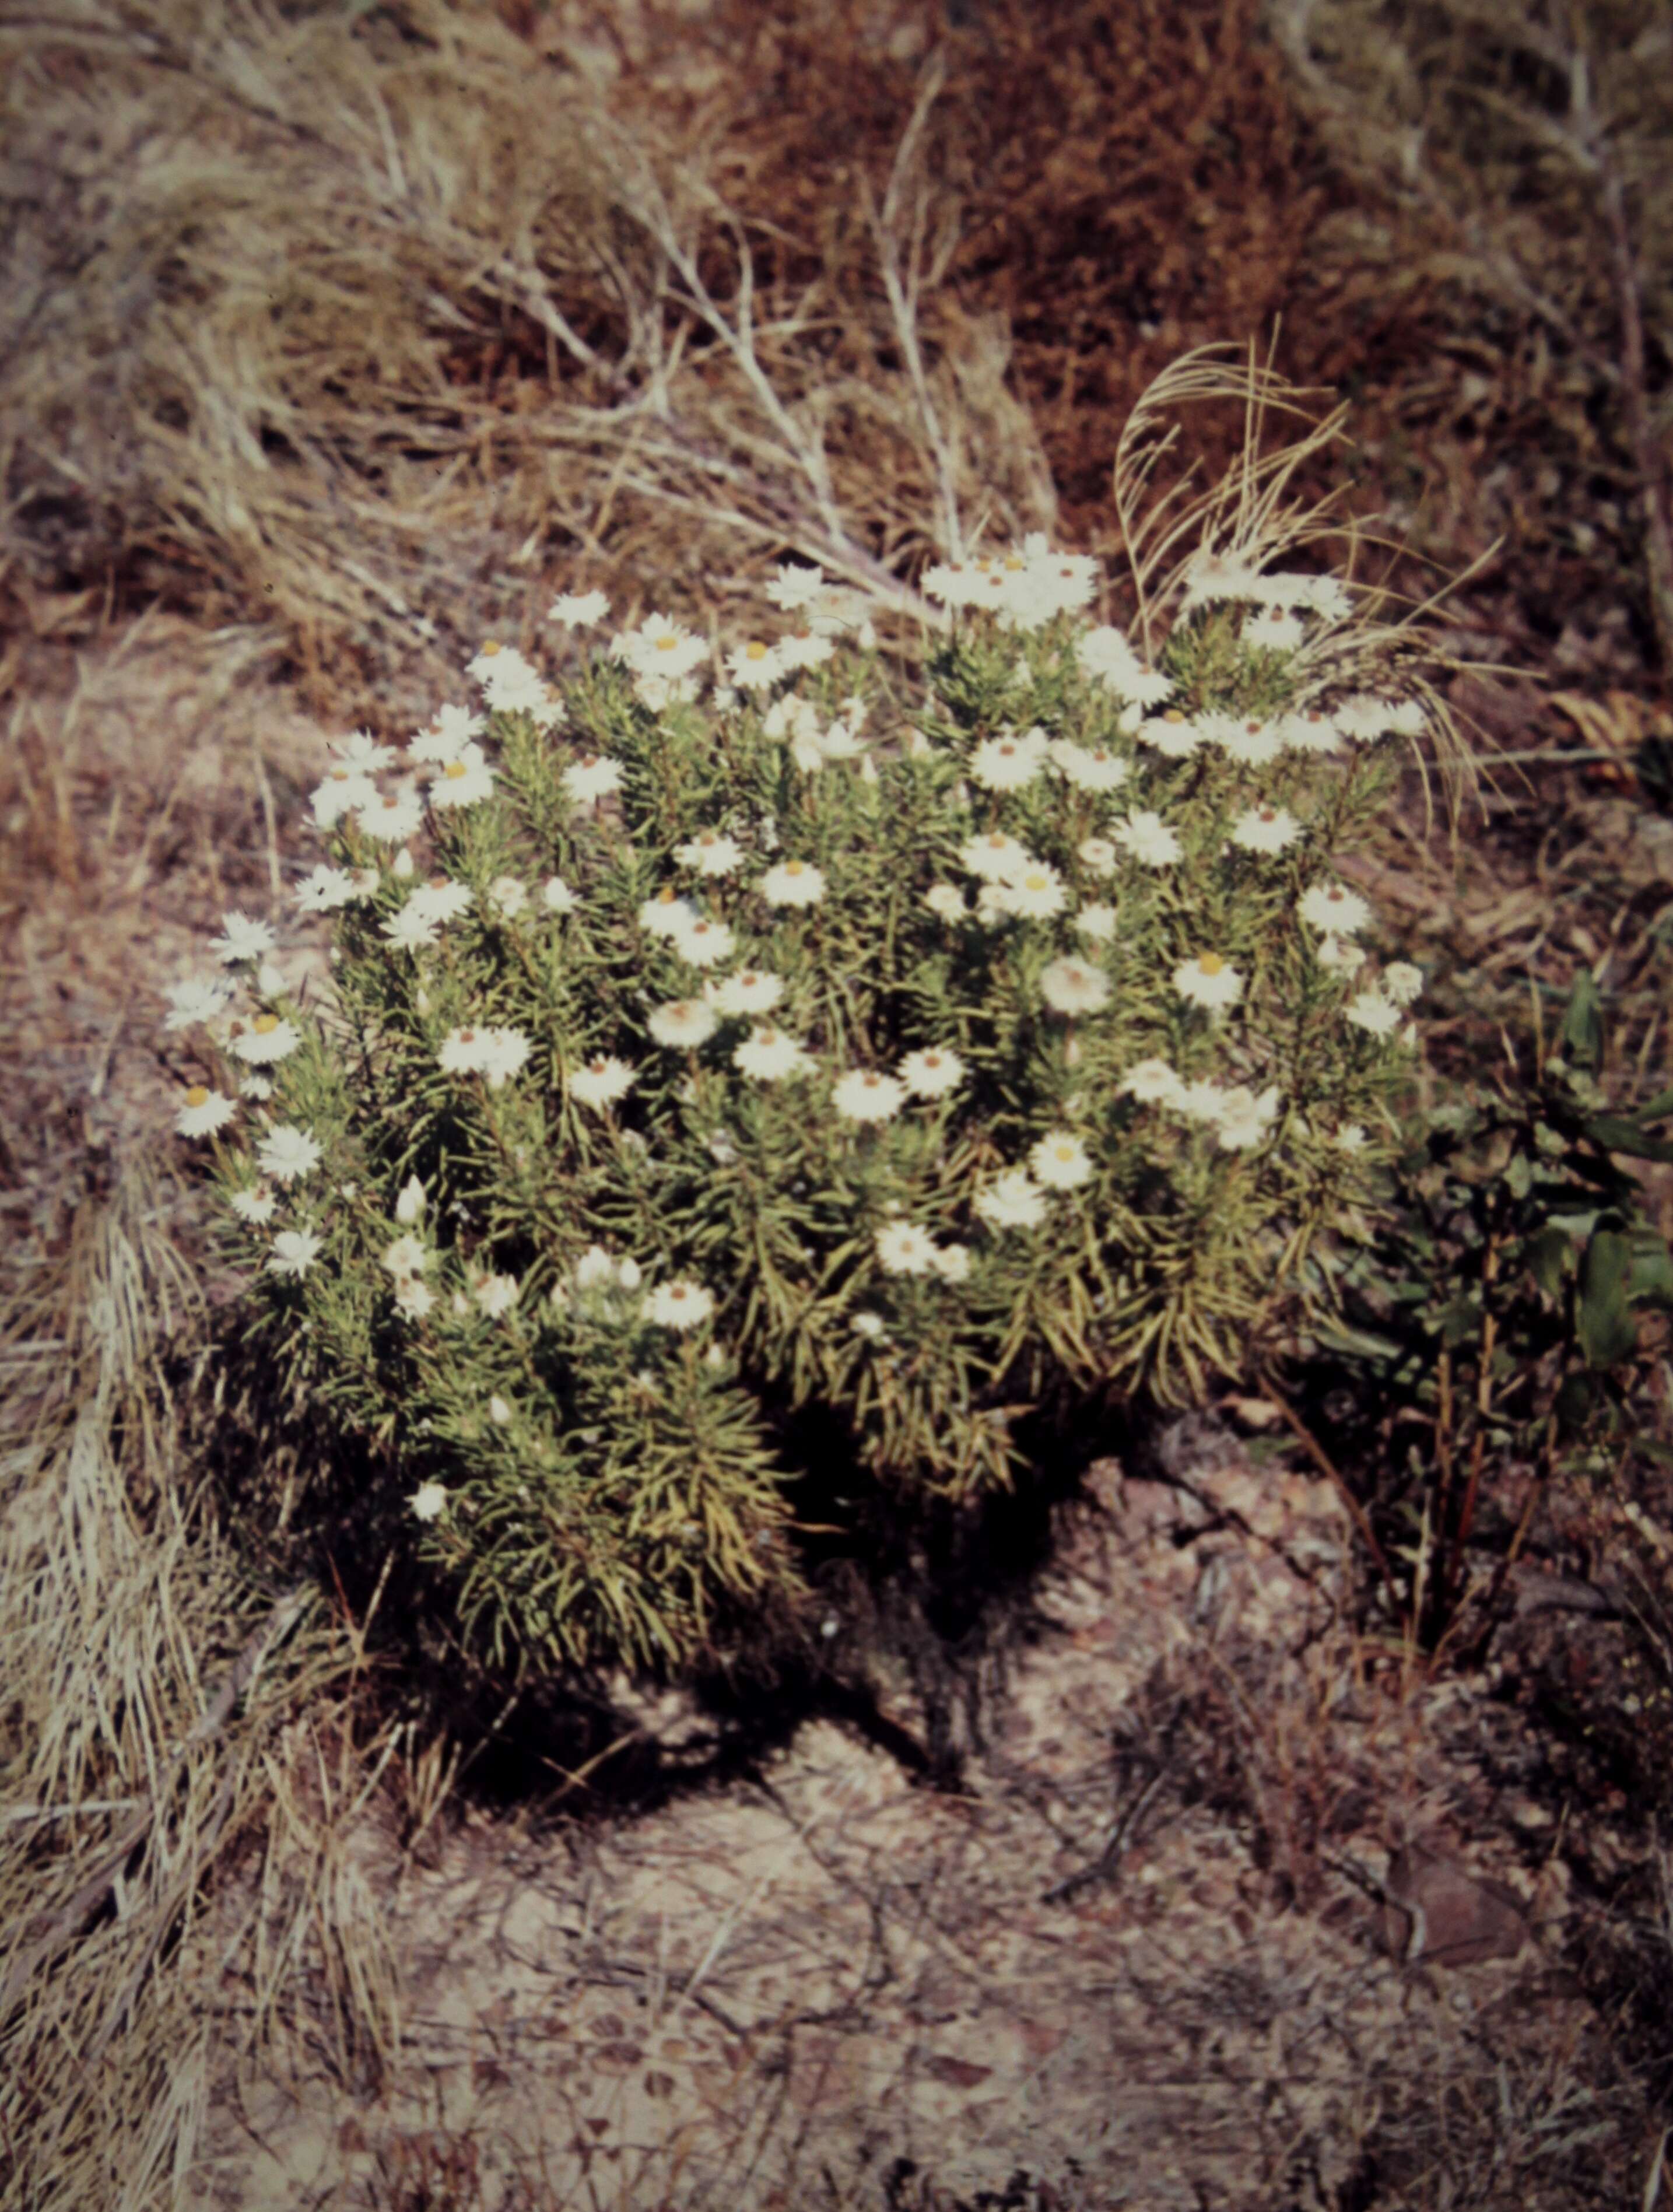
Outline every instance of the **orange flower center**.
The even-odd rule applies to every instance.
[[[1206,976],[1213,977],[1221,972],[1225,964],[1220,957],[1212,952],[1202,956],[1199,963],[1201,972]]]
[[[988,843],[993,850],[1003,850],[1009,842],[1007,836],[1002,833],[995,832],[989,837]]]
[[[1277,812],[1275,809],[1268,806],[1260,810],[1259,817],[1264,823],[1271,823],[1277,819]]]
[[[743,971],[739,979],[740,985],[745,988],[752,988],[758,980],[753,971]]]
[[[786,865],[786,873],[792,877],[798,877],[804,872],[804,865],[798,860],[792,860]]]
[[[206,1087],[200,1085],[193,1085],[186,1092],[186,1103],[190,1109],[200,1108],[208,1102],[210,1092]]]
[[[666,905],[675,902],[677,896],[676,891],[671,887],[666,887],[657,894],[658,902]]]
[[[938,1053],[931,1051],[924,1054],[923,1064],[927,1069],[938,1069],[942,1063],[941,1057]]]

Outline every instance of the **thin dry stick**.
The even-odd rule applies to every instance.
[[[1262,1394],[1276,1405],[1286,1421],[1314,1462],[1336,1487],[1372,1559],[1381,1573],[1392,1605],[1398,1612],[1398,1591],[1391,1567],[1364,1510],[1339,1470],[1277,1389],[1269,1373],[1262,1371],[1261,1381]]]

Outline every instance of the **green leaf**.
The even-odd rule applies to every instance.
[[[1649,1136],[1640,1127],[1637,1119],[1613,1116],[1596,1117],[1584,1124],[1585,1135],[1604,1150],[1658,1162],[1673,1161],[1673,1142]]]
[[[1571,1433],[1584,1427],[1590,1417],[1596,1403],[1596,1387],[1589,1376],[1578,1371],[1566,1376],[1555,1395],[1554,1407],[1560,1425]]]
[[[1524,1247],[1524,1261],[1540,1290],[1554,1298],[1560,1294],[1563,1274],[1575,1248],[1567,1231],[1550,1222],[1529,1238]]]
[[[1633,1301],[1642,1299],[1673,1310],[1673,1259],[1665,1239],[1652,1231],[1640,1229],[1633,1237],[1633,1251],[1627,1295]]]
[[[1601,995],[1593,973],[1586,969],[1574,981],[1566,1013],[1562,1033],[1566,1057],[1573,1065],[1594,1070],[1601,1061],[1603,1042]]]
[[[1636,1332],[1628,1302],[1633,1248],[1630,1238],[1618,1230],[1598,1227],[1589,1238],[1581,1262],[1576,1328],[1588,1365],[1595,1369],[1607,1368],[1629,1355],[1636,1346]]]
[[[1527,1198],[1533,1183],[1533,1168],[1526,1154],[1518,1150],[1512,1154],[1504,1171],[1504,1180],[1513,1197],[1519,1200]]]

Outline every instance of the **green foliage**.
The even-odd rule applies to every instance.
[[[789,1437],[816,1429],[838,1459],[907,1492],[966,1500],[1016,1477],[1015,1417],[1098,1393],[1186,1397],[1240,1364],[1245,1341],[1293,1291],[1312,1243],[1361,1196],[1406,1060],[1400,1012],[1421,980],[1397,966],[1368,990],[1349,939],[1371,917],[1329,879],[1331,857],[1386,799],[1404,708],[1342,690],[1341,605],[1239,638],[1223,590],[1179,616],[1159,672],[1143,668],[1116,631],[1085,629],[1074,568],[1034,547],[1001,569],[942,573],[943,592],[989,591],[930,657],[934,694],[914,726],[878,726],[878,659],[826,593],[784,645],[733,654],[740,684],[703,713],[682,672],[707,650],[657,617],[593,659],[557,699],[517,653],[490,647],[472,663],[490,718],[446,709],[404,764],[430,777],[427,805],[369,738],[352,738],[313,802],[333,854],[301,896],[336,916],[331,993],[308,1008],[268,963],[265,928],[230,916],[221,957],[244,973],[249,1005],[236,1014],[212,986],[179,987],[175,1025],[205,1018],[206,1048],[255,1071],[248,1137],[216,1136],[220,1176],[274,1371],[368,1451],[386,1526],[450,1586],[461,1634],[496,1667],[624,1659],[677,1669],[764,1613],[805,1601]],[[181,1130],[210,1133],[235,1109],[205,1085],[189,1095]],[[1318,579],[1260,580],[1305,607]],[[818,582],[805,570],[780,580],[794,608]]]
[[[1673,1146],[1653,1127],[1673,1114],[1673,1090],[1658,1094],[1629,1113],[1611,1112],[1599,1079],[1608,1054],[1602,994],[1589,971],[1573,983],[1560,1030],[1561,1052],[1543,1060],[1532,1078],[1465,1085],[1462,1096],[1417,1118],[1379,1195],[1375,1229],[1349,1259],[1326,1259],[1338,1310],[1316,1336],[1339,1386],[1352,1399],[1356,1431],[1401,1437],[1417,1484],[1405,1507],[1414,1603],[1432,1635],[1449,1625],[1488,1454],[1548,1478],[1559,1452],[1585,1455],[1603,1434],[1623,1432],[1643,1310],[1673,1311],[1673,1255],[1644,1213],[1642,1188],[1627,1161],[1673,1159]]]

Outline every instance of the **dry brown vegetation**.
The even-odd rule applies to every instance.
[[[8,1273],[0,1352],[0,2206],[22,2212],[247,2202],[387,2207],[820,2203],[908,2208],[1612,2206],[1668,2202],[1673,1505],[1609,1468],[1542,1498],[1512,1617],[1480,1663],[1449,1674],[1402,1632],[1338,1528],[1307,1638],[1220,1591],[1277,1540],[1244,1492],[1115,1497],[1116,1583],[1090,1584],[1057,1521],[1016,1532],[1091,1679],[1015,1605],[924,1621],[897,1589],[849,1593],[839,1679],[760,1714],[671,1723],[629,1693],[539,1716],[450,1713],[383,1638],[395,1593],[292,1540],[289,1435],[222,1340],[194,1195],[156,1163],[167,1065],[155,994],[220,908],[278,890],[283,824],[332,735],[358,721],[399,735],[487,631],[532,643],[555,586],[727,621],[769,561],[794,552],[885,597],[903,662],[917,650],[916,567],[966,531],[1043,527],[1121,569],[1110,468],[1135,402],[1190,348],[1255,341],[1293,380],[1346,397],[1354,447],[1320,450],[1299,483],[1390,516],[1390,581],[1416,597],[1497,550],[1447,605],[1454,653],[1519,672],[1450,672],[1451,708],[1506,751],[1456,842],[1427,836],[1420,776],[1361,880],[1438,988],[1426,1029],[1429,1091],[1526,1048],[1528,1000],[1594,964],[1609,986],[1623,1100],[1666,1079],[1673,832],[1633,770],[1668,720],[1673,217],[1665,193],[1673,31],[1665,2],[1113,0],[563,8],[46,0],[0,17],[0,1217]],[[684,2158],[672,2124],[639,2162],[610,2106],[579,2178],[499,2197],[479,2123],[503,2063],[526,2099],[581,2067],[478,2049],[462,2107],[424,2106],[425,2068],[457,2056],[447,1995],[403,2027],[405,1936],[450,1911],[419,1883],[452,1852],[551,1887],[560,2021],[618,2071],[672,2007],[735,2134]],[[1399,1817],[1553,1905],[1533,1982],[1412,1978],[1383,1958],[1360,1887]],[[683,1960],[657,1935],[677,1869],[753,1838],[751,1812],[825,1884],[755,1911],[748,1883],[684,1893]],[[277,2126],[281,2058],[306,2087],[290,2148],[354,2103],[315,2184],[258,2172],[232,2137],[240,2094]],[[1039,2142],[1038,2105],[968,2118],[971,2068],[1002,2029],[1083,2142]],[[1122,2106],[1134,2197],[1110,2193],[1100,2086],[1165,2028],[1175,2084]],[[1036,1644],[1035,1698],[1076,1719],[1046,1754],[993,1747]],[[1489,1464],[1481,1542],[1503,1547],[1530,1492],[1524,1469]],[[1673,1371],[1648,1337],[1634,1405],[1665,1443]],[[1210,481],[1244,435],[1223,408],[1186,422]],[[1253,1440],[1287,1495],[1329,1496],[1269,1432]],[[1100,2021],[1063,2075],[1037,2075],[1060,2026]],[[874,1834],[821,1794],[836,1771],[884,1821]],[[993,1912],[1031,1916],[1023,1953],[990,1955]],[[785,1988],[811,1958],[837,1985],[825,2000]],[[1046,1911],[1035,1893],[1086,1869],[1105,1869]],[[1020,1971],[1050,1982],[1057,2010],[1016,1999]],[[960,1571],[999,1580],[1005,1538]]]

